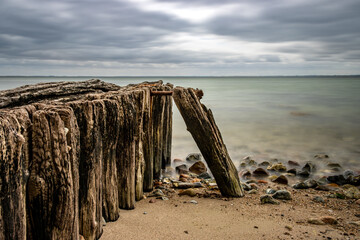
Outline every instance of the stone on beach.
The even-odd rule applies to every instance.
[[[189,169],[189,171],[194,173],[197,174],[201,174],[207,172],[207,169],[205,164],[201,161],[198,161],[192,165]]]
[[[281,175],[277,177],[273,180],[272,181],[276,183],[283,184],[287,185],[288,183],[288,179],[285,177],[287,176]]]
[[[181,164],[183,165],[176,166],[176,167],[175,169],[178,174],[188,174],[189,172],[186,164]]]
[[[286,166],[285,166],[281,163],[276,163],[272,164],[273,165],[267,167],[267,170],[271,170],[281,172],[283,172],[287,170]]]
[[[286,190],[279,190],[275,192],[272,196],[273,198],[283,200],[291,200],[292,198],[290,192]]]
[[[186,158],[186,162],[187,161],[191,162],[198,161],[202,160],[202,157],[200,153],[193,153],[189,154]]]
[[[195,197],[197,194],[195,190],[191,188],[188,189],[184,190],[183,190],[178,193],[179,197],[180,196],[186,195],[191,197]]]
[[[253,171],[253,175],[260,176],[267,176],[269,175],[267,171],[265,169],[261,168],[258,168]]]
[[[261,197],[260,195],[260,200],[261,204],[274,204],[276,205],[281,204],[271,196],[269,195],[262,195]]]

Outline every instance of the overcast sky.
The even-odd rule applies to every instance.
[[[354,0],[224,0],[59,0],[0,0],[0,75],[86,75],[111,76],[168,75],[298,75],[321,74],[360,74],[360,0]]]

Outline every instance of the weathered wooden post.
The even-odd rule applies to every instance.
[[[244,194],[240,182],[237,171],[228,153],[220,132],[216,124],[211,111],[202,105],[195,89],[190,88],[186,89],[181,87],[177,87],[174,89],[173,98],[186,124],[188,130],[191,134],[200,150],[211,171],[214,176],[222,195],[228,197],[242,197]]]

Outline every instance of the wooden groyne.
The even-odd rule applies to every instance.
[[[172,91],[172,85],[160,82],[144,83],[122,87],[97,80],[81,82],[44,83],[0,92],[0,239],[79,239],[80,234],[86,239],[98,239],[102,233],[102,217],[107,221],[115,221],[119,216],[119,208],[132,209],[136,200],[143,198],[143,191],[153,190],[153,178],[160,177],[161,169],[171,162],[172,98],[168,93]]]

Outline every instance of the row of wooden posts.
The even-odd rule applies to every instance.
[[[236,170],[230,159],[211,112],[202,105],[194,89],[177,88],[161,82],[144,83],[122,87],[97,80],[80,82],[69,82],[38,84],[0,92],[0,239],[79,239],[79,233],[86,239],[99,239],[102,233],[102,218],[106,221],[115,221],[119,216],[119,208],[133,209],[136,201],[141,200],[145,191],[151,191],[153,187],[153,180],[161,178],[161,170],[171,163],[172,115],[172,96],[211,170],[224,196],[238,197],[243,195]]]

